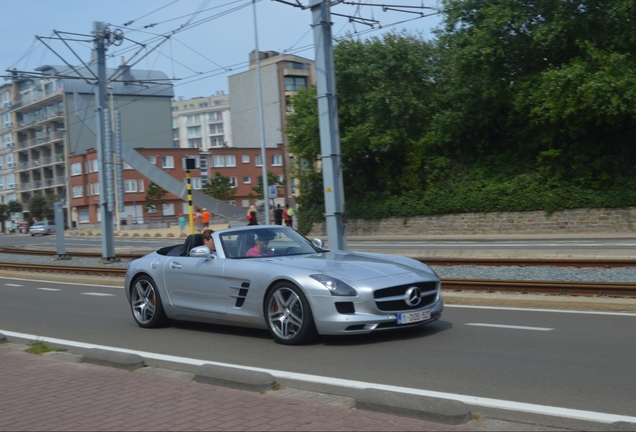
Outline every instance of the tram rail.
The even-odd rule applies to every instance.
[[[539,294],[561,296],[609,297],[628,298],[636,298],[636,284],[622,283],[578,282],[544,281],[489,280],[449,279],[442,279],[442,291],[457,292],[468,291],[473,292]],[[32,264],[24,263],[18,264],[0,262],[0,270],[8,270],[24,272],[54,273],[61,274],[95,276],[106,276],[124,278],[127,269],[120,267],[107,267],[107,263],[100,267],[44,264]]]

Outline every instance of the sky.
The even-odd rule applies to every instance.
[[[283,3],[271,0],[215,0],[38,0],[24,2],[0,0],[3,22],[0,34],[0,75],[6,76],[6,70],[33,71],[36,67],[47,64],[62,65],[65,61],[75,66],[90,60],[92,47],[90,37],[95,21],[106,22],[112,32],[120,28],[125,38],[119,46],[110,45],[107,51],[107,67],[118,67],[124,59],[128,65],[145,55],[133,68],[159,70],[173,78],[175,97],[188,98],[213,95],[220,91],[229,93],[227,77],[247,70],[249,54],[256,46],[254,15],[255,8],[260,52],[272,50],[315,60],[311,10],[291,6],[297,3],[307,7],[311,0],[287,0]],[[432,39],[432,31],[440,22],[440,15],[435,13],[439,0],[357,0],[344,2],[331,7],[334,39],[355,36],[363,38],[379,36],[389,31],[406,30]],[[373,27],[353,21],[349,17],[377,20]],[[421,18],[420,13],[434,15]],[[390,7],[385,12],[381,4]]]

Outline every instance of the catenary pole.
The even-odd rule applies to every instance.
[[[260,127],[261,150],[262,166],[262,177],[265,218],[265,224],[268,225],[271,223],[269,210],[268,183],[267,158],[266,155],[265,129],[263,107],[262,89],[260,65],[260,55],[258,39],[257,19],[256,8],[256,0],[252,0],[253,6],[254,27],[255,41],[255,56],[257,80],[258,102],[259,107]]]
[[[112,171],[109,177],[106,170],[112,170],[112,163],[106,163],[112,160],[112,152],[109,159],[106,149],[105,130],[107,126],[105,121],[106,93],[106,62],[105,57],[106,47],[105,22],[93,22],[94,44],[98,81],[95,87],[95,107],[96,111],[99,186],[100,191],[99,206],[101,217],[102,260],[110,261],[115,259],[114,245],[112,208],[114,203],[109,201],[113,191],[112,182]],[[110,119],[106,119],[109,126]],[[110,185],[107,184],[110,179]]]
[[[346,250],[346,235],[344,221],[345,214],[343,182],[341,167],[341,160],[338,121],[338,113],[331,26],[329,0],[311,0],[312,22],[316,55],[315,63],[320,137],[325,203],[325,214],[329,248],[333,250]]]

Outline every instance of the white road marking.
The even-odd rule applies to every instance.
[[[11,284],[9,283],[4,285],[9,286],[20,287],[24,285],[16,284]]]
[[[596,311],[574,310],[548,309],[519,308],[508,307],[486,306],[457,305],[456,305],[446,304],[443,306],[446,308],[461,308],[484,309],[507,310],[517,311],[540,312],[565,313],[580,314],[610,315],[617,316],[636,316],[636,313],[622,312],[608,312]]]
[[[122,286],[106,285],[93,284],[85,283],[78,283],[59,281],[46,281],[47,284],[57,284],[72,285],[76,285],[98,287],[118,289],[123,289],[123,285],[124,281],[122,279]],[[35,279],[20,278],[12,277],[6,277],[2,276],[4,277],[0,277],[0,280],[4,279],[15,280],[21,280],[31,282],[36,282],[39,280]],[[22,286],[24,285],[4,284],[11,286]]]
[[[231,364],[147,352],[60,339],[37,335],[33,335],[7,331],[0,329],[0,333],[10,337],[48,342],[68,346],[88,349],[95,348],[111,351],[135,354],[145,358],[197,366],[205,364],[210,364],[222,366],[269,373],[275,377],[315,383],[321,383],[359,389],[371,388],[408,394],[426,396],[459,401],[472,405],[482,406],[519,411],[606,423],[623,422],[636,423],[636,417],[605,413],[540,405],[458,394],[425,390],[357,381],[260,368],[242,366]]]
[[[115,296],[114,294],[104,293],[89,292],[87,293],[81,293],[82,295],[95,296]]]
[[[49,291],[61,291],[61,289],[50,288],[46,288],[42,287],[43,288],[37,288],[38,290]]]
[[[524,330],[547,331],[551,331],[555,329],[551,328],[547,328],[531,327],[524,326],[502,325],[492,324],[478,323],[467,323],[464,325],[472,326],[493,327],[497,328],[518,329]]]

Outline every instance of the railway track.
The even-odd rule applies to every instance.
[[[528,294],[538,294],[598,297],[636,298],[636,284],[620,283],[576,282],[542,281],[487,280],[449,279],[442,279],[442,287],[444,291],[450,291],[459,292],[464,291],[493,293],[498,292],[508,292]],[[124,277],[127,269],[119,267],[107,267],[107,263],[101,267],[31,264],[0,263],[0,269],[16,271],[53,273],[74,275]]]

